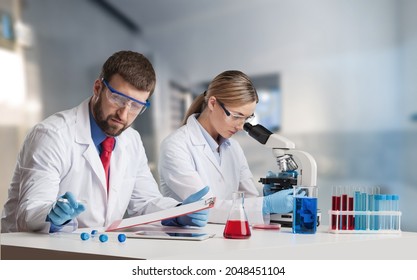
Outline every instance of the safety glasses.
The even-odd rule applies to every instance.
[[[247,117],[237,114],[231,112],[227,109],[223,103],[216,99],[216,100],[220,106],[224,111],[227,117],[232,120],[232,121],[242,123],[249,122],[254,119],[254,114],[251,114],[253,115]]]
[[[142,102],[138,100],[124,94],[116,90],[109,85],[107,81],[103,78],[102,81],[108,90],[107,93],[108,100],[113,104],[120,108],[122,108],[128,106],[129,108],[129,113],[139,115],[143,113],[150,105],[150,102],[147,100],[146,102]]]

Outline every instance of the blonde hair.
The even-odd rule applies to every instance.
[[[242,72],[237,70],[229,70],[221,73],[214,78],[210,83],[207,90],[203,93],[197,96],[187,111],[182,124],[185,124],[189,116],[195,113],[200,113],[204,111],[207,105],[207,100],[212,96],[213,96],[227,106],[236,107],[254,102],[258,103],[259,99],[256,90],[248,76]]]

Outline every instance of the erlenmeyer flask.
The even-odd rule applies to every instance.
[[[234,239],[246,239],[250,237],[251,233],[248,222],[245,210],[244,209],[244,192],[233,192],[233,204],[228,217],[223,234],[225,238]]]

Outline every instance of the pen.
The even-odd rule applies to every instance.
[[[68,199],[60,197],[57,201],[67,203],[69,203]],[[85,205],[87,205],[87,201],[85,200],[78,200],[75,202]]]

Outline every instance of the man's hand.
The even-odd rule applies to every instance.
[[[65,194],[57,199],[47,217],[53,224],[57,226],[61,226],[68,222],[76,217],[85,210],[85,206],[77,201],[74,195],[70,192],[66,192]]]

